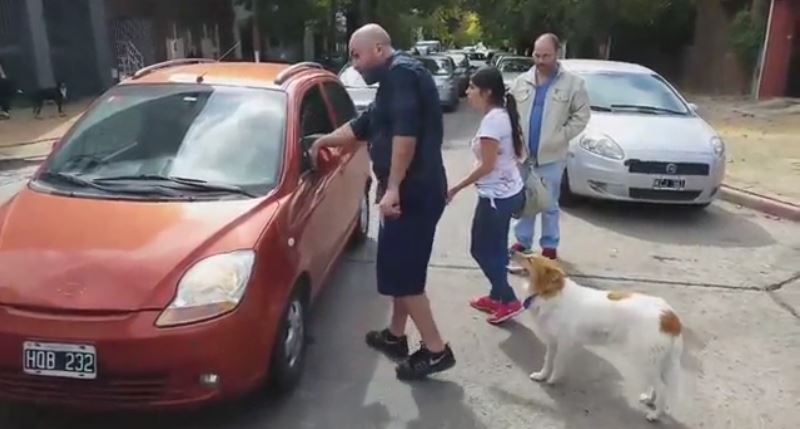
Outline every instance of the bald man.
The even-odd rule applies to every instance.
[[[536,39],[533,52],[534,68],[517,78],[508,91],[515,97],[520,115],[523,141],[527,142],[528,156],[523,168],[523,176],[528,177],[530,171],[534,171],[542,180],[549,191],[551,203],[541,214],[542,231],[539,243],[542,255],[557,260],[557,249],[560,243],[560,213],[559,200],[570,141],[576,137],[586,128],[591,114],[588,96],[583,79],[563,69],[558,60],[562,45],[555,34],[547,33]],[[533,246],[535,218],[521,218],[515,226],[516,243],[512,246],[511,251],[528,252]],[[520,267],[511,267],[512,271],[518,271]]]
[[[427,271],[436,228],[445,206],[447,185],[441,150],[443,135],[442,113],[435,83],[427,69],[417,60],[392,48],[390,36],[381,26],[370,24],[356,31],[350,40],[350,56],[354,67],[363,77],[367,84],[379,84],[375,100],[370,107],[355,120],[317,141],[312,148],[311,155],[314,160],[320,147],[349,145],[368,140],[374,175],[377,179],[381,226],[379,231],[376,267],[378,292],[393,299],[393,312],[389,326],[382,330],[366,333],[366,344],[402,361],[397,366],[397,377],[406,380],[422,378],[448,369],[456,364],[452,351],[439,334],[425,291]],[[422,348],[410,355],[405,331],[409,316],[413,320],[423,340]]]

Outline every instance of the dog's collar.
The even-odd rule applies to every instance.
[[[524,300],[522,304],[523,308],[527,309],[530,307],[534,300],[538,295],[539,294],[533,294],[524,299]]]

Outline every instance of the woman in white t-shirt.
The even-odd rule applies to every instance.
[[[479,197],[473,221],[471,235],[471,254],[478,263],[491,284],[490,294],[471,300],[470,305],[474,308],[490,314],[488,322],[494,324],[502,323],[523,311],[523,307],[508,282],[507,266],[509,261],[508,242],[510,223],[513,214],[521,210],[524,204],[523,181],[518,167],[524,150],[515,100],[511,94],[506,95],[505,87],[501,73],[495,68],[482,68],[472,76],[467,92],[469,104],[484,113],[479,129],[471,145],[476,161],[474,170],[447,193],[449,203],[459,191],[474,184]]]

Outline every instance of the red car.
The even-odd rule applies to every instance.
[[[286,65],[218,62],[194,59],[166,62],[145,69],[101,96],[69,131],[25,188],[0,208],[0,399],[88,408],[170,407],[202,404],[250,392],[264,384],[283,391],[295,386],[303,368],[307,314],[311,305],[347,244],[365,237],[368,233],[370,172],[367,148],[322,150],[314,163],[306,151],[314,139],[353,118],[354,104],[336,76],[313,64]]]

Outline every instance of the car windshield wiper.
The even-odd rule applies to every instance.
[[[609,112],[613,112],[613,109],[609,107],[596,105],[591,105],[590,108],[595,111]]]
[[[644,105],[617,104],[614,104],[610,106],[613,109],[634,109],[650,113],[668,113],[673,114],[684,115],[687,113],[666,108]]]
[[[59,181],[80,187],[95,189],[110,193],[121,193],[148,195],[154,193],[152,190],[134,189],[128,188],[128,189],[105,185],[98,183],[94,180],[85,179],[76,175],[62,172],[53,172],[47,171],[42,173],[41,178],[50,181]],[[175,192],[169,192],[165,190],[161,190],[155,193],[169,196],[176,196]]]
[[[104,183],[122,181],[157,181],[168,182],[200,190],[209,191],[218,191],[239,194],[254,198],[258,197],[258,195],[248,191],[239,186],[226,184],[213,183],[200,179],[173,176],[155,175],[125,175],[121,176],[102,177],[92,180],[95,182]]]

